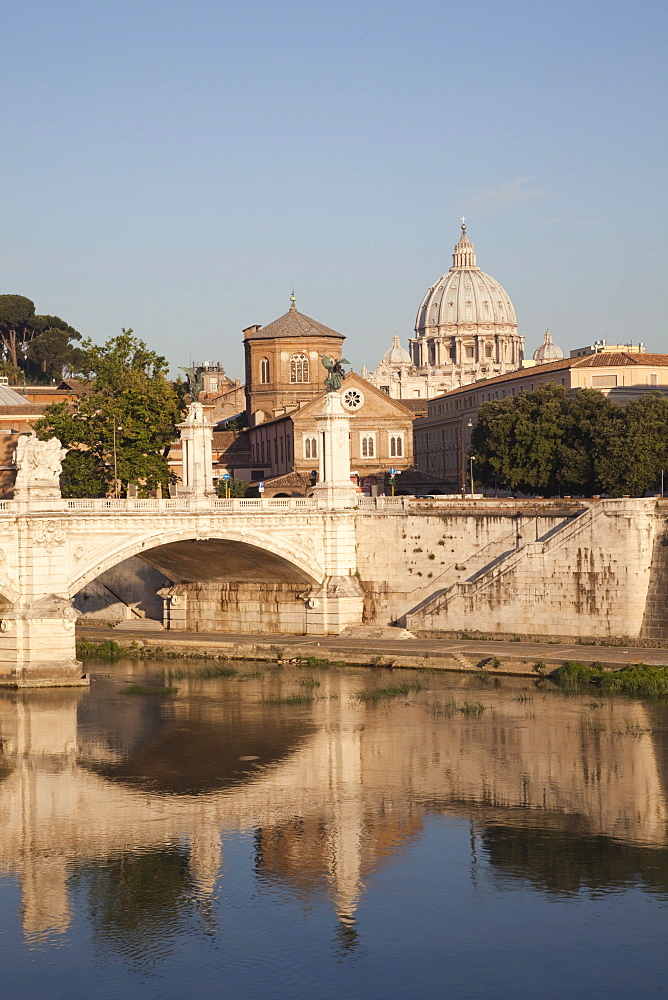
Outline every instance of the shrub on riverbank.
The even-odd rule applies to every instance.
[[[582,690],[589,686],[596,686],[604,693],[649,697],[668,697],[668,667],[659,665],[649,665],[641,663],[633,664],[616,671],[604,671],[600,665],[595,663],[589,666],[579,661],[568,661],[552,675],[556,683],[564,690],[573,691]]]

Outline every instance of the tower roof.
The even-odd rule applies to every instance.
[[[337,338],[344,341],[345,336],[298,311],[296,307],[296,302],[293,291],[290,309],[282,316],[263,327],[251,327],[244,331],[246,340],[288,338],[312,338],[316,337],[325,338]]]

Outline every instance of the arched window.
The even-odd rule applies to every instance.
[[[268,357],[262,357],[260,364],[260,380],[262,384],[268,384],[270,381],[270,363]]]
[[[390,457],[403,457],[403,441],[401,436],[390,436]]]
[[[375,451],[375,446],[374,437],[370,435],[361,437],[361,451],[362,457],[374,457]]]
[[[309,363],[305,354],[297,354],[290,357],[290,383],[309,383]]]

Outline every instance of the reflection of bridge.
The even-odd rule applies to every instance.
[[[530,706],[514,700],[510,691],[481,689],[476,694],[487,706],[482,723],[459,716],[433,714],[434,694],[423,694],[409,710],[398,703],[379,710],[350,699],[361,677],[334,671],[321,675],[320,699],[308,710],[263,706],[257,700],[290,692],[294,679],[282,673],[244,682],[245,703],[228,696],[235,681],[180,681],[179,696],[150,721],[139,717],[141,704],[99,681],[91,691],[31,692],[0,700],[0,826],[0,869],[20,875],[24,900],[24,929],[29,934],[65,929],[70,919],[67,879],[80,863],[164,846],[188,838],[190,870],[202,893],[211,893],[222,866],[221,832],[254,829],[263,843],[263,873],[307,890],[316,873],[329,889],[336,912],[345,919],[353,916],[368,873],[419,831],[425,810],[441,810],[488,819],[506,826],[533,826],[614,838],[627,844],[665,846],[667,823],[664,765],[652,734],[651,710],[629,701],[609,701],[592,711],[582,700],[536,690]],[[197,794],[194,780],[211,756],[212,746],[224,772],[234,765],[240,773],[231,781],[223,775]],[[77,722],[77,708],[86,700],[85,723]],[[243,763],[245,755],[259,755],[260,761]]]
[[[317,635],[336,633],[348,624],[361,621],[362,595],[356,575],[355,516],[351,509],[326,510],[320,501],[309,499],[241,500],[185,499],[149,500],[55,500],[3,502],[0,514],[0,670],[8,682],[37,683],[48,678],[70,683],[81,675],[75,659],[73,596],[97,576],[131,556],[140,555],[175,582],[240,580],[294,584],[302,599],[300,611],[306,633]]]

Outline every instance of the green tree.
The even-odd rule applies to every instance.
[[[564,432],[558,460],[557,478],[564,493],[583,493],[589,496],[601,489],[602,466],[608,459],[612,445],[623,432],[624,412],[623,408],[595,389],[581,389],[566,397],[564,412]]]
[[[556,493],[560,485],[558,476],[565,427],[564,414],[567,394],[566,389],[551,382],[531,393],[485,403],[480,407],[477,425],[472,433],[471,452],[476,458],[476,476],[484,486],[496,485],[521,492],[548,495]]]
[[[658,488],[662,470],[668,470],[668,399],[660,392],[654,391],[629,402],[622,412],[618,433],[612,435],[607,453],[601,458],[599,475],[602,491],[614,494],[643,495],[645,491]]]
[[[55,434],[71,450],[63,462],[63,494],[67,496],[95,496],[112,494],[118,486],[125,494],[130,483],[137,484],[144,495],[160,486],[165,493],[172,478],[167,461],[168,448],[175,436],[175,425],[180,415],[179,399],[173,386],[166,377],[167,367],[165,359],[149,349],[144,342],[133,336],[133,330],[124,330],[101,347],[86,340],[81,347],[80,370],[90,380],[75,409],[66,403],[50,405],[35,426],[39,436],[45,439]]]
[[[229,498],[236,498],[244,497],[252,483],[241,480],[235,480],[233,476],[227,482],[229,490]],[[226,498],[226,489],[225,480],[219,478],[216,482],[216,495],[221,498]]]
[[[29,344],[26,355],[27,361],[38,370],[40,376],[50,379],[61,380],[67,372],[77,372],[84,359],[84,352],[72,344],[71,340],[82,340],[78,333],[55,327],[50,327],[33,339]],[[31,369],[26,365],[29,375]]]
[[[483,404],[479,411],[479,421],[472,435],[471,452],[476,458],[477,477],[486,487],[495,485],[520,492],[550,495],[557,493],[597,493],[640,495],[658,486],[662,469],[668,470],[668,399],[660,392],[650,392],[622,406],[595,390],[583,389],[570,393],[563,387],[548,382],[534,392]]]
[[[75,349],[70,341],[81,341],[81,336],[77,331],[58,316],[36,314],[34,303],[26,297],[14,294],[2,294],[0,298],[0,339],[5,357],[14,369],[22,369],[25,377],[33,374],[52,377],[62,377],[63,369],[76,359]],[[40,346],[35,345],[41,341]]]

